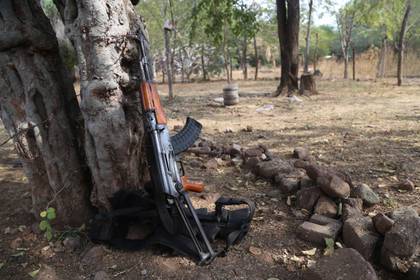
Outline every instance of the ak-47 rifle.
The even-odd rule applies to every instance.
[[[112,211],[99,213],[95,217],[90,226],[89,235],[92,241],[104,242],[118,248],[130,250],[142,249],[152,245],[160,244],[173,249],[179,253],[192,257],[200,264],[208,264],[217,256],[227,251],[230,246],[240,241],[248,232],[255,208],[254,204],[246,199],[220,198],[215,202],[215,211],[209,212],[205,209],[194,209],[187,191],[200,192],[204,189],[203,184],[190,182],[184,174],[181,161],[177,161],[177,155],[189,148],[198,138],[202,127],[200,123],[191,118],[187,118],[187,124],[176,136],[170,137],[167,125],[167,121],[163,111],[157,89],[152,77],[148,57],[148,42],[141,32],[136,39],[139,45],[139,58],[141,74],[140,97],[147,140],[150,147],[148,156],[149,172],[152,180],[144,190],[132,191],[120,191],[111,198]],[[133,224],[151,228],[148,235],[141,239],[133,240],[127,237],[130,228]],[[216,239],[221,239],[225,241],[225,247],[221,250],[214,251],[211,244]],[[224,208],[231,205],[245,205],[248,207],[232,210]]]
[[[150,173],[154,187],[153,192],[158,212],[165,228],[171,235],[178,230],[177,227],[182,226],[187,232],[192,241],[199,258],[199,263],[210,263],[216,255],[208,239],[189,197],[187,191],[201,192],[203,189],[203,184],[188,182],[185,176],[181,177],[176,158],[176,154],[186,149],[196,141],[200,133],[202,126],[192,118],[188,118],[186,126],[176,137],[171,139],[167,125],[167,121],[162,107],[156,85],[153,81],[150,71],[150,67],[146,50],[146,40],[141,32],[138,39],[139,45],[141,71],[143,75],[140,90],[146,132],[149,136],[150,143],[153,150],[153,154],[149,161],[150,167]],[[173,217],[174,215],[178,216],[182,222],[182,225],[175,224]]]

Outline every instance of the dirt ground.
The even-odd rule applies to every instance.
[[[294,147],[307,146],[317,161],[348,172],[356,183],[367,183],[380,195],[382,203],[365,211],[369,213],[381,211],[404,205],[419,207],[420,188],[410,193],[399,192],[391,186],[407,178],[420,185],[420,80],[411,79],[402,87],[393,86],[394,81],[322,81],[318,83],[319,95],[311,97],[300,97],[302,102],[292,101],[284,97],[272,98],[263,96],[276,88],[277,80],[239,82],[241,97],[239,106],[223,107],[213,100],[220,95],[224,82],[181,84],[175,85],[176,100],[171,105],[164,101],[171,128],[183,124],[186,116],[193,116],[204,125],[202,137],[221,144],[238,143],[244,148],[264,143],[276,156],[289,157]],[[42,236],[31,233],[32,218],[30,212],[30,188],[11,145],[0,147],[0,279],[31,279],[29,273],[41,267],[53,269],[60,279],[92,279],[97,271],[103,270],[113,279],[282,279],[301,279],[301,272],[311,262],[321,257],[323,248],[318,247],[315,256],[304,256],[301,252],[315,247],[298,239],[295,234],[295,229],[302,221],[296,218],[294,210],[286,205],[286,200],[271,183],[259,179],[239,168],[222,164],[216,169],[203,169],[202,165],[209,159],[188,154],[184,156],[187,173],[192,177],[203,180],[207,186],[207,195],[217,192],[229,196],[245,196],[255,201],[258,209],[249,234],[241,244],[233,248],[226,257],[216,259],[210,266],[199,267],[186,258],[175,256],[160,249],[152,249],[141,252],[124,252],[105,248],[102,261],[94,261],[84,266],[80,260],[86,250],[93,245],[87,242],[82,248],[73,253],[63,252],[47,242]],[[400,275],[393,275],[375,266],[381,279],[400,279]],[[0,133],[0,142],[7,137],[2,127]],[[194,201],[201,205],[206,201],[195,196]],[[273,109],[259,112],[258,108],[269,108],[271,104]],[[244,131],[247,126],[252,127],[252,132]],[[167,88],[160,86],[164,96]]]

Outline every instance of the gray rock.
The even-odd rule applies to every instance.
[[[363,215],[362,211],[361,211],[355,207],[352,206],[348,204],[343,204],[343,208],[341,216],[344,222],[352,218],[363,216]]]
[[[315,186],[315,184],[309,177],[305,175],[306,176],[303,176],[300,180],[299,185],[300,183],[300,188],[307,188]]]
[[[248,149],[243,152],[243,156],[246,158],[255,157],[260,158],[262,156],[263,152],[263,150],[259,148],[250,148],[252,149]]]
[[[414,209],[409,207],[405,207],[393,211],[391,218],[394,219],[395,223],[389,231],[385,234],[385,238],[381,253],[381,263],[386,269],[399,272],[407,272],[410,268],[409,263],[416,255],[420,255],[420,219]]]
[[[369,186],[365,184],[361,184],[352,190],[351,195],[353,197],[359,198],[363,200],[363,203],[367,206],[371,206],[379,203],[380,202],[380,198]]]
[[[303,280],[376,280],[378,279],[375,271],[369,262],[366,261],[356,250],[349,248],[337,249],[331,256],[321,258],[316,264],[308,269],[303,275]]]
[[[294,149],[293,153],[293,157],[297,159],[306,160],[310,160],[311,158],[311,156],[309,152],[306,148],[300,147],[298,147]]]
[[[274,179],[275,176],[280,173],[281,174],[287,174],[291,172],[293,168],[289,162],[279,159],[275,159],[275,160],[259,162],[256,167],[256,175],[257,175],[266,179]]]
[[[108,274],[104,271],[99,271],[95,273],[94,280],[109,280],[111,279]]]
[[[105,251],[103,247],[99,245],[97,245],[87,250],[87,251],[83,256],[81,262],[82,265],[97,267],[101,267],[102,263],[102,260],[105,254]]]
[[[329,196],[333,198],[348,198],[350,194],[350,185],[344,181],[344,180],[339,177],[335,175],[329,176],[331,175],[326,175],[328,176],[322,176],[318,177],[316,182],[323,192]]]
[[[233,157],[241,155],[242,151],[242,149],[240,145],[236,144],[232,144],[229,148],[229,154]]]
[[[340,221],[323,216],[314,214],[309,221],[303,223],[298,227],[297,232],[298,237],[304,240],[315,243],[319,245],[325,245],[325,238],[330,238],[335,240],[340,232],[342,225]]]
[[[407,179],[406,179],[397,186],[399,188],[397,189],[409,191],[414,191],[416,186],[415,185],[411,180]]]
[[[310,187],[312,188],[307,188],[299,190],[296,195],[297,200],[296,201],[297,207],[303,209],[305,209],[311,212],[313,211],[314,207],[318,200],[321,194],[320,188],[316,187]]]
[[[345,200],[344,200],[342,212],[342,217],[343,221],[345,221],[350,218],[358,217],[363,215],[362,211],[363,209],[363,202],[361,199],[355,198],[349,198]]]
[[[407,216],[407,217],[397,219],[391,229],[386,233],[383,247],[394,255],[402,257],[411,257],[416,251],[420,243],[420,217]]]
[[[386,269],[392,271],[396,272],[407,273],[410,267],[409,262],[410,264],[411,258],[412,257],[400,257],[395,255],[384,247],[383,247],[381,251],[380,260],[381,265]]]
[[[335,218],[337,215],[337,207],[336,203],[326,196],[322,195],[321,195],[316,204],[314,212],[317,214],[332,218]]]
[[[317,165],[313,164],[309,164],[303,161],[299,161],[295,162],[295,167],[300,168],[304,168],[309,178],[313,180],[314,181],[318,181],[316,180],[320,177],[323,177],[327,175],[325,169]]]
[[[397,220],[401,218],[414,217],[418,217],[418,215],[417,210],[411,207],[403,207],[396,209],[390,214],[390,218],[394,220]]]
[[[291,194],[296,193],[299,189],[299,180],[296,178],[281,177],[280,179],[275,179],[275,181],[279,180],[278,184],[281,191],[285,194]],[[275,178],[279,177],[279,175],[278,174]]]
[[[349,205],[359,210],[359,211],[363,211],[363,200],[359,198],[348,198],[343,201],[345,205],[346,204]]]
[[[345,221],[343,228],[343,238],[344,244],[348,247],[353,248],[359,252],[365,259],[369,260],[373,258],[379,246],[380,236],[375,232],[371,217],[354,217],[356,218],[351,218]]]
[[[385,235],[392,227],[394,225],[394,221],[382,213],[380,213],[378,214],[372,218],[373,223],[375,228],[381,235]]]
[[[81,246],[81,241],[79,236],[72,237],[71,235],[71,237],[67,237],[63,240],[63,244],[66,249],[66,250],[70,251],[74,251],[80,248]]]
[[[254,173],[256,173],[258,163],[261,161],[260,159],[256,157],[251,157],[253,158],[248,158],[244,160],[244,167],[249,170],[250,170]]]

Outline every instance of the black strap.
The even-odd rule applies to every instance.
[[[162,223],[164,223],[156,208],[152,209],[145,209],[141,207],[129,207],[114,210],[108,213],[103,213],[95,217],[90,233],[90,236],[93,241],[104,242],[116,248],[126,250],[140,250],[155,245],[162,245],[171,248],[180,254],[198,259],[197,253],[194,248],[193,243],[185,233],[181,231],[170,233],[166,230]],[[225,255],[231,246],[242,240],[249,230],[251,221],[255,211],[255,204],[248,199],[240,198],[229,198],[221,197],[216,202],[215,212],[209,212],[205,209],[197,209],[197,214],[203,225],[204,231],[212,243],[215,239],[221,239],[225,241],[225,247],[219,251],[218,255]],[[126,231],[118,231],[123,223],[142,223],[155,223],[151,233],[145,239],[139,240],[126,239]],[[245,205],[248,207],[235,210],[228,210],[224,208],[231,205]],[[176,217],[171,216],[172,223],[176,224],[180,224]],[[141,203],[142,197],[138,198],[137,203]],[[129,225],[126,225],[128,231]],[[125,204],[119,203],[120,206]]]

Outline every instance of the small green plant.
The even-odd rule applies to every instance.
[[[40,213],[41,220],[39,226],[40,230],[44,232],[44,235],[49,242],[53,237],[53,230],[51,224],[51,223],[56,217],[56,212],[54,208],[50,207]]]
[[[324,255],[329,256],[333,254],[334,252],[334,239],[329,238],[325,238],[325,243],[326,247],[324,251]]]

